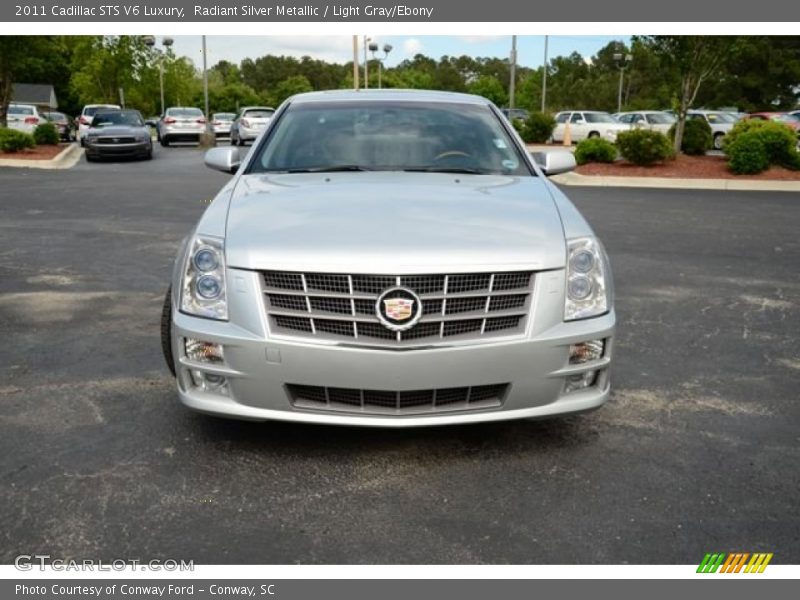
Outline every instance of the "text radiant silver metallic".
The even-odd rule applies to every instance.
[[[174,360],[180,399],[189,407],[207,413],[245,419],[273,419],[314,423],[395,427],[455,424],[562,415],[595,409],[607,401],[615,324],[611,272],[604,249],[578,211],[544,175],[498,110],[482,98],[450,93],[377,90],[305,94],[289,99],[278,111],[235,175],[219,193],[181,249],[174,272],[166,325],[168,360]],[[305,117],[321,127],[291,161],[280,157],[291,153]],[[236,149],[215,149],[206,158],[210,166],[235,169]],[[551,154],[540,159],[550,169],[568,168],[571,158]],[[316,162],[329,142],[338,158],[332,164]],[[186,357],[187,343],[221,360]],[[401,134],[392,130],[392,123],[404,124]]]

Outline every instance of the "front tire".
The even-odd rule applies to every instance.
[[[170,143],[168,138],[165,136],[161,138],[161,142],[162,147],[168,147]]]
[[[172,333],[172,324],[171,315],[172,311],[171,300],[171,286],[166,293],[162,309],[161,322],[160,327],[162,351],[167,367],[174,378],[176,375],[175,366],[171,343]]]
[[[590,132],[588,136],[589,139],[595,139],[600,138],[600,134],[597,132]]]
[[[724,134],[720,133],[718,133],[714,135],[713,140],[713,148],[716,150],[721,150],[722,148],[722,141],[724,137]]]

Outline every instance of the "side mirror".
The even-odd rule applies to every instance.
[[[568,172],[574,170],[577,166],[574,155],[568,151],[549,151],[545,152],[532,152],[531,155],[536,163],[547,176]]]
[[[241,159],[238,148],[232,147],[219,147],[208,150],[205,155],[204,160],[206,166],[213,169],[233,174],[237,171],[241,163]]]

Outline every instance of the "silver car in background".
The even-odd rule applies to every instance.
[[[42,113],[41,114],[36,106],[26,104],[10,103],[7,112],[7,124],[8,128],[20,131],[31,135],[38,125],[48,122]]]
[[[631,128],[638,129],[646,129],[667,135],[671,127],[676,123],[676,119],[673,114],[661,111],[637,111],[617,113],[613,116],[620,122],[627,125]]]
[[[234,120],[236,117],[236,113],[224,112],[217,113],[213,113],[211,118],[213,131],[217,138],[230,138],[230,130]]]
[[[189,107],[171,107],[166,110],[164,116],[157,122],[157,136],[161,145],[165,147],[174,142],[198,142],[206,127],[206,120],[203,113],[199,108]]]
[[[717,150],[722,150],[724,136],[733,128],[738,121],[734,116],[729,113],[724,111],[704,110],[689,110],[687,113],[687,120],[695,119],[696,120],[703,120],[708,123],[712,132],[713,148]]]
[[[364,90],[303,94],[287,100],[249,154],[232,147],[214,148],[205,155],[208,166],[235,174],[214,199],[179,251],[162,317],[162,346],[182,403],[201,412],[244,419],[391,427],[457,424],[580,413],[599,407],[608,399],[615,324],[611,270],[603,246],[571,201],[544,175],[567,171],[576,165],[570,152],[559,151],[531,156],[499,110],[482,97],[441,92]]]
[[[271,107],[263,107],[251,106],[242,108],[233,123],[230,129],[230,134],[231,144],[243,146],[249,141],[254,141],[266,127],[275,113],[275,109]]]

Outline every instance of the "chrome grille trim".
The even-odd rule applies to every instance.
[[[261,275],[266,310],[271,333],[280,336],[322,343],[358,340],[359,345],[398,348],[487,340],[524,334],[530,312],[535,273],[531,271],[492,273],[429,274],[421,275],[378,275],[265,271]],[[386,328],[377,318],[375,305],[384,290],[397,286],[405,287],[415,292],[422,302],[423,316],[415,326],[405,331],[395,332]]]
[[[382,390],[286,384],[286,390],[294,408],[364,414],[405,415],[413,414],[487,409],[501,407],[507,395],[510,383],[494,384],[448,388],[409,390]]]

